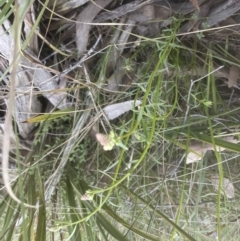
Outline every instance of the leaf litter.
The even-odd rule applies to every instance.
[[[206,153],[207,151],[214,150],[216,149],[219,153],[220,152],[225,150],[225,148],[217,146],[214,148],[215,147],[211,144],[205,143],[198,141],[191,141],[189,147],[189,153],[187,154],[186,163],[188,164],[196,162],[202,159]],[[221,139],[232,143],[238,143],[239,141],[232,136],[226,136]]]
[[[221,188],[220,186],[221,190],[221,192],[224,196],[225,194],[227,198],[231,199],[235,197],[235,189],[233,183],[227,178],[223,178],[223,183]],[[219,176],[213,175],[212,175],[210,179],[212,184],[213,184],[213,187],[215,191],[218,191],[219,187]]]

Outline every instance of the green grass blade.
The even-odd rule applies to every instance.
[[[8,19],[8,17],[12,14],[13,10],[12,3],[13,5],[14,0],[8,0],[10,1],[5,1],[6,2],[7,2],[3,9],[1,9],[0,14],[0,24],[3,24],[4,21]],[[0,5],[2,5],[3,1],[4,2],[3,0]]]
[[[34,205],[36,205],[37,199],[36,189],[38,188],[36,184],[35,175],[35,171],[33,174],[29,174],[27,182],[28,184],[27,194],[28,196],[28,203]],[[34,215],[36,210],[29,208],[28,211],[28,223],[29,221],[28,231],[30,239],[31,240],[34,236]]]
[[[77,213],[77,204],[76,204],[74,192],[72,187],[68,178],[66,178],[66,197],[67,197],[70,208],[70,218],[72,223],[76,223],[77,224],[73,224],[71,229],[71,233],[68,233],[72,236],[73,240],[77,240],[81,241],[82,240],[81,235],[80,229],[81,230],[80,224],[77,223],[78,220],[81,219]]]
[[[210,144],[214,144],[215,142],[215,145],[226,149],[232,151],[240,153],[240,145],[238,144],[237,144],[216,138],[215,137],[213,138],[209,136],[195,132],[194,132],[190,130],[188,133],[184,133],[186,134],[190,137],[191,137],[200,141],[205,142]]]
[[[44,186],[42,180],[42,178],[39,172],[36,173],[39,187],[38,193],[39,191],[39,202],[38,219],[36,231],[35,241],[45,241],[46,239],[46,206],[44,196]]]
[[[53,119],[61,118],[69,114],[74,113],[72,112],[76,109],[72,108],[68,108],[64,110],[53,111],[55,112],[43,114],[35,116],[26,120],[26,121],[23,122],[25,123],[38,123],[44,121],[55,120]]]
[[[6,240],[12,240],[12,235],[13,237],[15,233],[14,231],[16,222],[19,217],[20,208],[19,205],[15,205],[16,203],[11,202],[12,205],[10,209],[8,208],[6,212],[5,217],[4,223],[0,232],[0,240],[6,237]],[[15,209],[16,211],[14,212],[12,212],[11,209],[14,211]]]
[[[120,224],[122,225],[133,232],[134,233],[145,239],[153,241],[158,241],[159,239],[136,228],[131,225],[133,224],[130,224],[125,221],[115,212],[106,204],[105,203],[102,207],[103,210],[112,218]],[[84,190],[89,190],[89,186],[82,180],[81,182],[82,188],[76,185],[74,188],[78,195],[80,196],[84,194],[85,192]],[[94,198],[95,201],[98,206],[101,202],[100,198],[96,195]],[[84,204],[86,206],[92,210],[93,206],[87,206],[92,204],[91,203],[85,201]],[[82,190],[84,191],[80,192],[80,190]],[[78,188],[78,192],[77,190]]]
[[[94,217],[99,225],[101,225],[107,232],[109,234],[115,238],[116,240],[123,241],[128,241],[130,240],[123,235],[125,234],[123,234],[111,224],[105,216],[99,212],[97,212]],[[81,196],[83,195],[81,187],[78,185],[74,184],[71,182],[72,185],[74,190],[75,190],[75,196],[77,196],[79,200],[80,202],[81,200]],[[87,207],[90,212],[96,211],[94,210],[97,208],[93,205],[92,201],[83,201],[85,206]],[[71,180],[71,178],[69,175],[69,179]]]
[[[18,218],[19,220],[20,206],[17,211],[13,217],[12,217],[11,221],[11,225],[7,231],[6,241],[10,241],[14,239],[13,238],[16,233],[15,229],[16,229],[15,225],[16,225]],[[0,235],[0,239],[1,241],[1,237]],[[4,235],[3,237],[5,237]]]
[[[5,217],[4,218],[3,224],[0,231],[0,239],[4,237],[5,234],[13,230],[12,228],[14,228],[11,226],[14,226],[13,217],[16,216],[16,210],[20,211],[18,210],[20,209],[19,204],[18,204],[14,201],[11,199],[10,198],[7,202],[5,201],[4,201],[1,203],[6,205],[2,205],[2,209],[3,213],[2,213],[1,217]],[[12,235],[12,232],[8,234],[8,235]],[[5,211],[3,210],[5,207]],[[19,215],[18,213],[17,216]]]
[[[143,203],[147,206],[152,210],[155,210],[155,211],[157,215],[158,214],[161,217],[172,226],[181,234],[186,238],[191,241],[196,241],[195,239],[186,232],[173,221],[170,219],[163,213],[158,210],[156,210],[155,209],[151,204],[149,204],[142,198],[138,195],[134,193],[126,187],[124,186],[122,187],[126,190],[132,195],[137,198]]]

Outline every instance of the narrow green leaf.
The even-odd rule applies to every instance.
[[[55,112],[43,114],[37,115],[24,121],[23,123],[36,123],[44,121],[47,121],[63,117],[73,112],[74,110],[74,108],[68,108],[64,110],[53,111]]]
[[[0,14],[0,24],[2,25],[5,20],[9,18],[8,17],[12,14],[13,10],[13,7],[10,5],[12,5],[14,0],[11,0],[7,1],[7,2],[3,9],[1,9]],[[3,0],[0,4],[2,7],[2,5],[4,2]]]
[[[36,232],[35,241],[45,241],[46,239],[46,210],[44,194],[44,186],[42,182],[42,178],[39,172],[36,172],[37,177],[39,186],[39,191],[38,189],[39,195],[39,204],[40,206],[38,212],[38,220]]]
[[[122,241],[129,241],[119,230],[108,221],[107,217],[106,217],[99,212],[94,216],[95,217],[99,225],[100,225],[112,236],[117,240]],[[79,200],[79,202],[84,202],[84,204],[88,209],[91,212],[93,212],[96,208],[91,201],[82,201],[81,198],[84,193],[83,194],[83,189],[78,184],[74,183],[74,181],[69,175],[69,180],[73,181],[71,183]]]
[[[209,136],[197,133],[190,130],[189,132],[185,133],[186,134],[190,137],[197,139],[197,140],[211,144],[215,143],[216,146],[222,147],[228,150],[240,153],[240,145],[238,144],[237,144],[223,140],[222,140],[218,138],[213,138],[213,139]]]
[[[73,189],[68,178],[66,178],[66,196],[68,200],[70,208],[70,214],[71,221],[72,223],[76,223],[81,217],[78,215],[76,201],[75,202],[75,197]],[[68,233],[72,236],[73,240],[77,240],[81,241],[81,234],[80,230],[81,230],[80,224],[75,224],[71,226],[73,227],[72,228],[71,233]]]
[[[6,241],[11,240],[12,240],[12,236],[13,236],[15,232],[14,231],[17,220],[19,218],[20,206],[20,205],[13,201],[14,202],[12,202],[8,204],[13,204],[13,206],[9,206],[9,207],[6,212],[4,223],[2,228],[0,232],[0,240],[2,240],[5,236],[6,240]],[[13,211],[16,210],[14,213],[8,210],[12,209]],[[14,206],[15,205],[17,206]]]
[[[170,219],[163,213],[157,210],[151,205],[150,205],[142,198],[136,194],[134,193],[126,187],[124,186],[122,186],[124,189],[128,191],[128,193],[129,193],[135,197],[137,197],[140,201],[146,205],[148,205],[151,210],[155,211],[155,213],[159,215],[161,217],[172,226],[181,234],[189,240],[192,241],[197,241],[192,237],[180,227],[173,221]]]
[[[129,239],[117,229],[116,228],[116,227],[112,225],[104,215],[99,212],[96,215],[96,217],[98,224],[102,226],[107,232],[109,234],[115,238],[116,240],[123,241],[129,241]],[[95,210],[95,208],[90,201],[86,201],[86,205],[91,212]]]
[[[2,236],[7,238],[4,240],[8,241],[10,241],[13,239],[11,238],[15,236],[13,235],[17,232],[14,232],[14,231],[16,227],[16,223],[19,218],[20,209],[20,205],[18,205],[19,207],[15,214],[12,218],[11,223],[11,225],[7,231],[7,236],[3,235],[5,236]],[[0,235],[0,240],[2,240],[2,238]]]
[[[37,198],[36,195],[36,187],[35,176],[36,175],[32,174],[27,177],[29,177],[27,181],[28,185],[27,191],[28,199],[28,203],[32,205],[36,205]],[[29,224],[28,231],[30,239],[31,241],[33,236],[34,238],[34,215],[36,211],[35,209],[29,208],[28,210],[29,216],[28,214]]]
[[[108,205],[104,204],[102,207],[102,209],[116,221],[118,222],[125,227],[129,229],[134,233],[145,239],[153,241],[159,241],[159,239],[149,234],[147,234],[141,230],[132,227],[132,224],[130,224],[125,221],[114,212]],[[89,189],[89,187],[82,179],[81,181],[81,186],[83,186],[82,189],[79,185],[75,184],[72,183],[73,186],[79,197],[85,193],[85,191]],[[105,219],[107,220],[105,216],[99,216],[102,214],[98,213],[96,216],[98,221],[101,220],[107,227],[103,226],[107,231],[108,226],[111,232],[112,231],[111,228],[114,228],[115,230],[115,227],[110,227],[113,225],[108,225],[108,222],[105,223]],[[84,205],[91,211],[95,210],[95,208],[90,201],[84,201]],[[96,194],[94,197],[95,202],[98,204],[100,204],[100,199]]]
[[[112,210],[108,205],[104,204],[103,206],[103,210],[105,210],[108,214],[109,215],[116,221],[123,225],[123,226],[127,228],[132,232],[138,235],[143,238],[147,239],[148,240],[155,241],[159,241],[159,239],[153,236],[133,227],[132,224],[130,224],[128,223],[119,216],[113,211]]]
[[[7,203],[6,201],[5,212],[3,215],[5,216],[4,220],[3,225],[1,228],[0,233],[0,239],[6,235],[6,233],[10,231],[12,224],[13,226],[13,218],[15,215],[15,210],[19,210],[19,204],[17,204],[14,200],[10,199]]]

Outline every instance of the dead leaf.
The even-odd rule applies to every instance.
[[[37,96],[31,96],[32,91],[32,87],[29,85],[29,81],[28,77],[25,72],[19,72],[16,77],[17,77],[17,81],[18,85],[16,85],[16,91],[18,92],[15,96],[15,112],[14,116],[16,120],[19,129],[19,133],[24,139],[28,138],[30,132],[34,129],[35,125],[34,123],[27,124],[22,122],[25,120],[40,112],[42,107],[42,105],[37,98]],[[21,83],[25,83],[25,87],[20,87]],[[6,103],[8,107],[8,99]]]
[[[59,1],[54,0],[50,0],[48,4],[48,8],[54,8],[54,12],[59,14],[60,13],[65,13],[73,10],[73,9],[81,6],[91,0],[67,0],[69,1],[63,0],[57,0]]]
[[[192,4],[197,8],[195,9],[199,9],[199,5],[197,0],[190,0]]]
[[[116,64],[116,69],[112,75],[107,79],[107,83],[108,83],[105,89],[109,91],[118,91],[119,89],[119,87],[122,83],[122,79],[125,74],[125,70],[124,72],[123,68],[126,64],[123,58],[119,57]]]
[[[135,0],[135,1],[122,5],[118,7],[112,11],[104,12],[98,15],[94,20],[94,22],[104,22],[104,21],[113,19],[121,17],[142,7],[149,4],[148,0],[143,2],[142,0]]]
[[[89,33],[92,26],[91,24],[93,20],[100,11],[112,1],[113,0],[97,0],[94,2],[89,2],[89,3],[80,13],[77,19],[76,30],[76,41],[78,52],[78,57],[81,57],[86,50],[89,39]]]
[[[213,7],[211,8],[207,18],[206,19],[202,24],[203,29],[206,25],[208,29],[209,28],[217,24],[231,16],[233,16],[238,10],[239,12],[240,6],[239,1],[234,0],[231,0],[227,1],[222,1],[218,4],[215,3],[215,1],[212,1]]]
[[[205,143],[198,141],[191,141],[190,146],[189,145],[190,152],[188,153],[186,163],[189,164],[198,161],[203,158],[203,157],[208,150],[214,150],[214,148],[212,144]],[[234,143],[238,143],[238,140],[234,139],[233,136],[229,136],[221,138],[226,141]],[[216,146],[216,148],[218,152],[225,150],[225,148]]]
[[[11,127],[10,138],[10,151],[12,151],[18,149],[22,149],[29,150],[29,145],[28,143],[18,139],[18,143],[16,140],[16,135],[14,133],[12,128]],[[2,122],[2,124],[0,124],[0,146],[2,147],[4,139],[5,126]]]
[[[235,191],[234,186],[231,181],[227,178],[225,178],[224,177],[223,182],[221,193],[226,195],[228,199],[229,198],[230,199],[235,197]],[[210,179],[212,183],[215,190],[216,191],[218,191],[219,185],[219,177],[215,175],[210,178],[212,179]]]
[[[146,5],[148,6],[143,6],[143,7],[127,14],[128,18],[134,21],[140,22],[144,22],[152,20],[155,18],[155,9],[153,5]]]
[[[112,91],[117,91],[119,87],[119,86],[122,82],[122,79],[125,73],[126,72],[122,69],[126,64],[122,57],[120,57],[128,41],[129,36],[130,36],[135,23],[137,22],[135,22],[129,19],[128,19],[126,23],[127,25],[123,27],[124,31],[119,31],[119,29],[117,29],[115,34],[113,38],[111,39],[110,43],[119,47],[115,48],[114,46],[113,51],[110,52],[106,71],[109,73],[115,72],[107,79],[108,84],[106,88],[107,90]],[[125,23],[123,18],[120,22]]]
[[[211,3],[212,2],[208,2],[202,5],[201,4],[201,8],[197,8],[193,13],[192,18],[188,19],[190,20],[188,21],[182,25],[179,31],[179,33],[185,33],[189,32],[193,30],[197,31],[199,28],[199,26],[204,18],[207,17],[208,14],[210,9]]]
[[[15,98],[15,118],[19,129],[19,133],[23,138],[27,138],[29,134],[33,129],[36,125],[33,123],[27,124],[23,123],[26,119],[30,118],[40,112],[42,108],[40,103],[36,95],[33,95],[33,87],[31,83],[33,82],[35,88],[38,88],[42,93],[55,107],[62,109],[71,106],[65,101],[66,97],[66,92],[55,92],[59,87],[57,79],[52,76],[48,71],[40,67],[36,64],[28,59],[22,56],[16,77],[15,89],[16,93]],[[6,30],[10,29],[10,25],[9,21],[4,21],[4,27],[0,26],[1,43],[4,41],[0,46],[0,51],[6,58],[10,64],[12,61],[12,51],[11,51],[13,40],[11,34],[6,31]],[[28,48],[24,51],[37,62],[40,62],[32,51],[37,52],[37,47],[36,42],[30,42],[30,45],[33,49]],[[8,100],[9,99],[5,98],[6,105],[8,105]],[[31,30],[25,27],[26,32]],[[6,85],[9,85],[7,78],[6,80]],[[26,21],[30,21],[28,18]],[[26,16],[30,17],[29,15]]]
[[[186,163],[189,164],[198,161],[203,158],[203,157],[208,150],[212,150],[212,145],[203,143],[201,142],[195,141],[190,143],[192,144],[189,147],[190,150],[192,150],[188,153]]]
[[[120,103],[109,105],[104,108],[103,109],[106,115],[109,120],[112,120],[118,117],[128,111],[133,109],[135,103],[135,107],[139,106],[142,102],[139,100],[133,101],[135,100],[130,100],[132,101],[128,101]]]
[[[35,22],[36,22],[36,17],[35,12],[34,5],[32,5],[26,14],[26,15],[24,19],[24,28],[25,36],[29,36],[30,35]],[[38,36],[35,34],[33,34],[33,35],[29,41],[28,44],[29,49],[36,55],[37,55],[39,51],[38,50]],[[35,33],[38,32],[39,34],[39,27],[37,27],[35,31]],[[21,0],[22,3],[23,0]]]
[[[11,26],[9,21],[7,20],[3,22],[1,26],[0,24],[0,37],[1,35],[0,42],[0,53],[9,61],[10,61],[12,53],[12,50],[13,40],[11,36],[7,31],[10,30]]]
[[[161,20],[166,19],[170,17],[172,13],[171,8],[167,8],[166,6],[154,6],[156,19],[157,19]]]
[[[56,107],[60,109],[63,109],[71,107],[71,105],[66,99],[67,93],[64,91],[56,91],[59,90],[58,78],[54,76],[47,70],[43,68],[26,58],[22,58],[21,63],[25,66],[29,66],[28,73],[27,77],[31,79],[31,81],[29,79],[28,82],[29,84],[33,80],[34,86],[35,88],[39,89],[42,93],[42,95],[46,98],[52,103],[54,107]],[[36,61],[42,63],[38,59],[30,49],[27,49],[26,52],[30,57]],[[30,117],[26,117],[25,119],[21,120],[21,122],[22,122]],[[35,112],[35,114],[37,113],[39,112]],[[22,85],[25,86],[27,85]]]
[[[27,125],[22,123],[24,120],[37,113],[41,111],[41,105],[36,96],[32,96],[32,90],[33,86],[30,85],[31,81],[29,78],[29,74],[30,72],[28,68],[24,68],[19,65],[16,77],[15,86],[15,92],[16,90],[15,99],[15,112],[14,117],[17,123],[19,129],[19,133],[23,138],[27,138],[27,137],[34,127],[34,124]],[[0,39],[1,43],[0,46],[0,51],[8,61],[8,63],[11,63],[13,57],[12,53],[13,39],[11,35],[8,31],[11,27],[10,22],[6,20],[0,27],[0,33],[1,37]],[[8,98],[7,96],[3,99],[8,107]],[[4,80],[6,85],[9,86],[8,80],[6,77]],[[28,64],[24,66],[29,66]],[[9,72],[11,73],[11,68]]]
[[[228,82],[228,87],[230,88],[234,86],[237,82],[238,78],[240,74],[240,70],[238,66],[231,66],[229,71]]]

